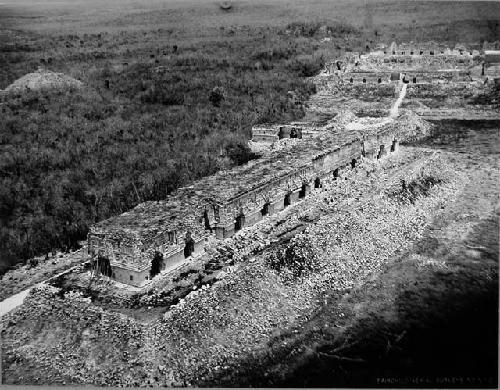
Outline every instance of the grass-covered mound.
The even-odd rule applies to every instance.
[[[8,98],[12,96],[21,96],[29,94],[33,92],[40,92],[45,93],[71,91],[79,89],[83,86],[82,82],[61,73],[57,73],[41,68],[39,68],[36,72],[30,73],[23,76],[11,84],[4,90],[0,92],[4,97]]]

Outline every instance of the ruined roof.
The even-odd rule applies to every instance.
[[[195,234],[200,232],[204,229],[198,220],[201,213],[200,209],[203,205],[201,198],[184,198],[180,196],[173,196],[161,201],[151,201],[142,203],[129,211],[100,222],[92,227],[92,233],[101,233],[105,232],[108,235],[118,234],[127,236],[135,241],[147,242],[153,239],[161,233],[173,231],[190,231]]]
[[[295,171],[302,166],[306,166],[311,163],[312,158],[319,154],[327,148],[336,147],[340,146],[329,137],[324,138],[318,138],[306,143],[301,143],[296,145],[289,149],[279,151],[260,159],[252,161],[244,165],[228,171],[221,171],[211,176],[206,177],[198,181],[191,186],[180,189],[178,193],[188,197],[190,193],[196,193],[203,196],[206,201],[210,203],[223,204],[253,189],[284,176]]]
[[[181,188],[165,200],[154,202],[146,202],[139,205],[127,212],[100,222],[92,227],[92,233],[101,233],[126,235],[136,241],[146,242],[154,239],[160,233],[170,231],[188,231],[201,234],[204,229],[201,219],[205,207],[211,204],[223,204],[238,196],[267,183],[285,176],[296,171],[302,167],[312,164],[312,159],[316,156],[322,154],[325,150],[339,147],[331,136],[317,139],[310,143],[302,143],[289,149],[280,151],[228,171],[221,171],[214,175],[206,177],[189,186]]]

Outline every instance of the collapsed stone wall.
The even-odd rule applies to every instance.
[[[396,90],[395,85],[391,84],[374,85],[374,84],[369,85],[363,83],[359,84],[355,84],[345,83],[342,87],[342,92],[354,96],[359,96],[359,100],[368,101],[382,97],[391,98],[396,96]]]
[[[420,56],[412,55],[388,55],[386,56],[374,55],[363,56],[359,66],[362,69],[366,68],[391,69],[395,66],[399,68],[403,65],[408,68],[433,69],[443,69],[468,66],[474,64],[478,59],[478,55],[474,56],[470,55],[459,56],[453,55],[439,55],[441,56],[425,55]]]
[[[453,91],[452,95],[455,97],[460,96],[465,96],[470,95],[478,91],[478,87],[470,83],[464,83],[462,84],[454,84],[451,90],[449,85],[443,84],[415,84],[417,85],[410,84],[407,89],[406,98],[444,98],[450,96],[451,92]]]

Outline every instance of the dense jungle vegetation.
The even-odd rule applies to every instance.
[[[284,122],[300,118],[304,114],[303,103],[316,89],[308,79],[322,68],[326,59],[336,50],[333,42],[321,43],[320,37],[338,38],[359,33],[353,28],[344,24],[294,23],[282,28],[217,29],[212,38],[191,40],[175,39],[169,30],[57,36],[29,35],[21,43],[1,45],[0,87],[4,88],[20,76],[35,71],[42,61],[47,69],[71,75],[85,83],[81,90],[55,93],[26,92],[19,96],[4,96],[1,107],[0,136],[0,253],[2,272],[16,262],[57,249],[74,249],[85,236],[91,224],[127,210],[144,201],[162,199],[177,188],[199,178],[246,162],[255,157],[246,146],[252,125],[264,122]]]

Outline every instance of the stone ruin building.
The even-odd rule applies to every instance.
[[[209,240],[230,237],[238,231],[303,199],[312,191],[319,190],[325,177],[338,177],[340,167],[355,167],[357,161],[362,155],[380,158],[390,151],[396,151],[400,130],[391,125],[368,134],[350,134],[342,140],[329,136],[312,138],[310,142],[301,144],[289,150],[283,150],[268,157],[259,159],[229,171],[224,171],[200,180],[188,187],[182,188],[164,201],[143,203],[128,212],[101,222],[92,227],[88,237],[88,250],[100,272],[120,282],[138,286],[143,285],[160,271],[174,269],[191,256],[201,253]]]
[[[378,83],[378,84],[403,82],[416,84],[421,83],[434,83],[445,82],[470,81],[470,69],[480,57],[480,52],[476,49],[467,49],[462,46],[451,49],[439,44],[432,43],[422,44],[404,44],[398,45],[394,43],[389,46],[381,45],[368,54],[348,53],[345,57],[329,67],[329,72],[338,76],[343,83]]]
[[[325,72],[315,80],[319,85],[329,83],[337,86],[337,94],[349,95],[363,90],[358,88],[385,90],[396,98],[403,84],[407,84],[413,88],[425,90],[430,87],[467,85],[474,81],[487,82],[488,78],[494,83],[498,84],[500,73],[500,51],[494,49],[484,50],[478,45],[457,45],[453,50],[441,44],[430,43],[378,45],[373,51],[363,54],[356,52],[349,52],[329,64]],[[319,127],[312,127],[302,124],[298,126],[293,125],[264,125],[254,126],[252,130],[252,146],[256,151],[271,147],[281,140],[294,138],[296,133],[301,135],[296,138],[307,138],[317,133]],[[325,106],[333,103],[327,98]],[[291,127],[295,129],[294,133],[290,132]]]
[[[202,254],[206,245],[215,240],[223,239],[303,199],[311,192],[320,190],[325,179],[338,179],[341,168],[354,168],[360,156],[379,158],[397,149],[398,142],[419,131],[418,122],[404,117],[397,121],[387,121],[375,126],[358,129],[349,129],[343,125],[341,115],[323,127],[313,123],[297,122],[285,125],[259,125],[252,129],[252,142],[272,146],[284,139],[298,140],[292,147],[276,150],[237,168],[207,177],[177,191],[165,200],[140,204],[132,210],[94,225],[88,235],[88,249],[94,269],[119,282],[140,287],[145,285],[159,272],[173,270],[193,256]],[[380,46],[368,54],[349,53],[328,66],[326,76],[340,85],[359,83],[376,85],[385,83],[393,88],[395,96],[404,84],[429,84],[453,82],[469,82],[474,75],[473,69],[485,63],[484,54],[475,49],[460,47],[450,49],[438,44],[397,44]],[[498,57],[488,53],[489,60],[498,61]],[[349,122],[357,117],[346,115]]]

